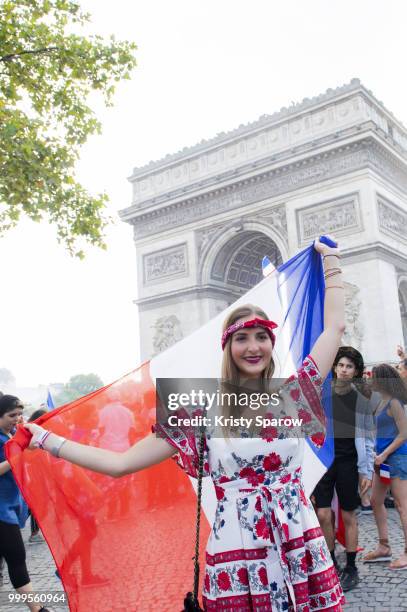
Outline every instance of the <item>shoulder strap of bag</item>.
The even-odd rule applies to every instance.
[[[200,431],[199,443],[198,468],[197,491],[196,529],[195,547],[194,564],[194,581],[193,596],[194,604],[197,610],[200,610],[198,597],[199,585],[199,575],[200,571],[199,562],[199,551],[200,529],[201,508],[202,490],[203,469],[204,463],[205,435],[205,430],[204,426],[201,426]]]

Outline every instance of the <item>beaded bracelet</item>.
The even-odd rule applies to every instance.
[[[329,268],[323,272],[325,273],[323,274],[331,274],[333,272],[338,272],[339,275],[342,271],[342,268]]]
[[[44,443],[51,433],[50,431],[46,430],[44,430],[40,435],[36,441],[34,445],[37,448],[44,450]]]
[[[324,273],[324,279],[326,280],[333,276],[338,275],[342,273],[342,271],[338,269]]]

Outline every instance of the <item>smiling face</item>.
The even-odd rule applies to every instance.
[[[267,331],[261,327],[255,327],[251,328],[246,328],[236,331],[232,336],[231,341],[231,356],[234,363],[242,376],[247,379],[255,379],[260,377],[265,369],[269,366],[271,360],[273,347],[271,339]],[[244,322],[251,320],[254,316],[249,316],[237,320]]]
[[[0,429],[6,433],[10,433],[18,423],[23,411],[22,407],[16,407],[5,413],[4,415],[0,417]]]
[[[346,381],[350,382],[354,378],[357,373],[356,367],[353,361],[346,357],[341,357],[341,358],[336,365],[334,369],[336,376],[337,380],[346,382]]]

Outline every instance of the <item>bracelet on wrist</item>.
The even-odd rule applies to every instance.
[[[339,254],[326,254],[324,255],[323,256],[323,260],[328,257],[337,257],[339,260],[341,257],[341,255]]]
[[[65,443],[67,441],[66,438],[64,438],[60,436],[55,436],[56,438],[52,446],[49,450],[50,454],[52,454],[54,457],[59,458],[60,452],[62,447]]]
[[[325,286],[325,290],[333,288],[344,289],[344,286],[332,285],[328,286]]]
[[[332,272],[325,274],[324,275],[324,279],[327,280],[330,278],[333,278],[335,276],[339,276],[337,275],[342,273],[341,272],[340,270],[335,271],[337,272]]]
[[[40,434],[36,441],[34,445],[35,447],[40,449],[44,449],[44,443],[51,433],[51,432],[47,430],[43,430]]]
[[[335,272],[336,273],[342,273],[342,269],[337,267],[331,267],[333,268],[328,268],[325,270],[324,271],[324,275],[327,275]]]

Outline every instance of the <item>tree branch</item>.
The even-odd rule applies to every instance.
[[[35,50],[26,50],[19,52],[10,54],[0,57],[0,62],[8,62],[12,61],[18,57],[27,54],[35,55],[36,54],[42,54],[60,50],[60,48],[58,47],[48,47],[44,48]]]

